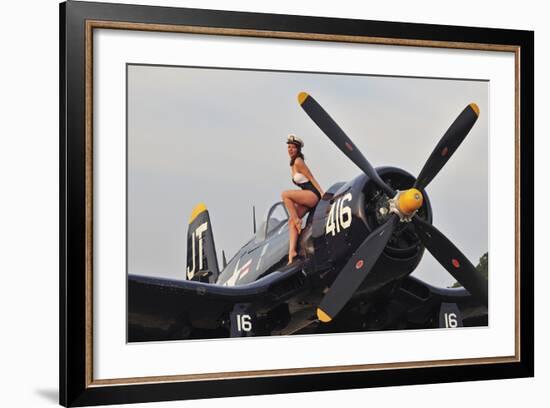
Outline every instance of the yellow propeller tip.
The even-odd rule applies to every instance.
[[[476,116],[479,116],[480,111],[478,105],[474,103],[472,103],[469,105],[471,109],[475,112]]]
[[[298,100],[300,104],[301,106],[309,96],[309,94],[305,92],[300,92],[298,96]]]
[[[317,310],[317,316],[320,321],[324,323],[327,323],[331,321],[332,319],[331,317],[322,310],[319,307]]]

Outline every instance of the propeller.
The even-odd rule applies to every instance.
[[[399,217],[393,213],[386,222],[375,230],[365,239],[340,272],[322,301],[317,310],[317,317],[323,322],[329,322],[344,306],[372,269],[386,245],[399,221]]]
[[[426,162],[419,175],[415,183],[415,187],[419,189],[424,189],[433,179],[443,167],[465,138],[475,123],[479,115],[479,108],[474,102],[465,108],[454,121],[438,143]]]
[[[298,97],[300,105],[307,114],[317,125],[333,142],[338,148],[390,197],[394,197],[396,192],[383,181],[368,161],[351,140],[325,110],[319,105],[315,99],[305,92],[301,92]]]
[[[474,296],[477,297],[486,307],[488,304],[488,281],[449,239],[435,227],[417,216],[413,216],[413,222],[417,233],[424,245],[443,267]]]
[[[298,101],[305,112],[342,152],[387,194],[390,215],[387,221],[368,235],[341,270],[318,307],[317,314],[320,321],[327,322],[332,320],[350,299],[369,273],[382,253],[399,222],[412,222],[420,240],[444,268],[476,298],[484,305],[488,305],[488,281],[449,239],[436,228],[415,214],[423,202],[422,190],[433,180],[465,138],[475,123],[479,115],[479,107],[474,103],[468,105],[460,114],[445,133],[427,160],[418,177],[413,188],[400,192],[395,191],[383,181],[376,171],[351,140],[314,98],[302,91],[298,96]]]

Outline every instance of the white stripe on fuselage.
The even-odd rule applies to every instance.
[[[239,268],[240,259],[239,259],[235,267],[234,271],[232,275],[224,284],[226,286],[234,286],[239,278],[242,276],[246,275],[249,271],[252,260],[253,259],[251,259],[241,267]]]

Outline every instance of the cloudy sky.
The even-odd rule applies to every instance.
[[[361,171],[342,154],[301,109],[297,101],[299,91],[309,92],[334,118],[374,166],[390,165],[402,168],[416,176],[443,133],[467,104],[475,101],[480,107],[480,118],[457,152],[427,189],[434,211],[434,224],[452,240],[475,264],[488,247],[488,117],[488,82],[459,80],[284,72],[278,72],[129,65],[128,72],[128,273],[184,279],[185,274],[186,238],[189,214],[197,203],[204,202],[209,210],[219,259],[224,248],[228,259],[252,236],[252,205],[256,206],[258,224],[273,203],[280,200],[281,191],[295,187],[291,182],[285,141],[288,133],[295,133],[304,140],[306,162],[325,191],[335,182],[350,180]],[[455,280],[427,253],[414,274],[434,284],[448,287]]]

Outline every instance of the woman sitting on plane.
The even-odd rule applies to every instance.
[[[287,140],[288,153],[290,158],[290,164],[293,183],[301,189],[299,190],[286,190],[281,195],[283,202],[289,213],[289,246],[288,263],[290,264],[297,255],[296,246],[299,233],[300,235],[302,224],[302,218],[306,212],[315,207],[324,193],[320,186],[311,173],[304,160],[304,156],[301,151],[304,146],[303,140],[290,133]]]

